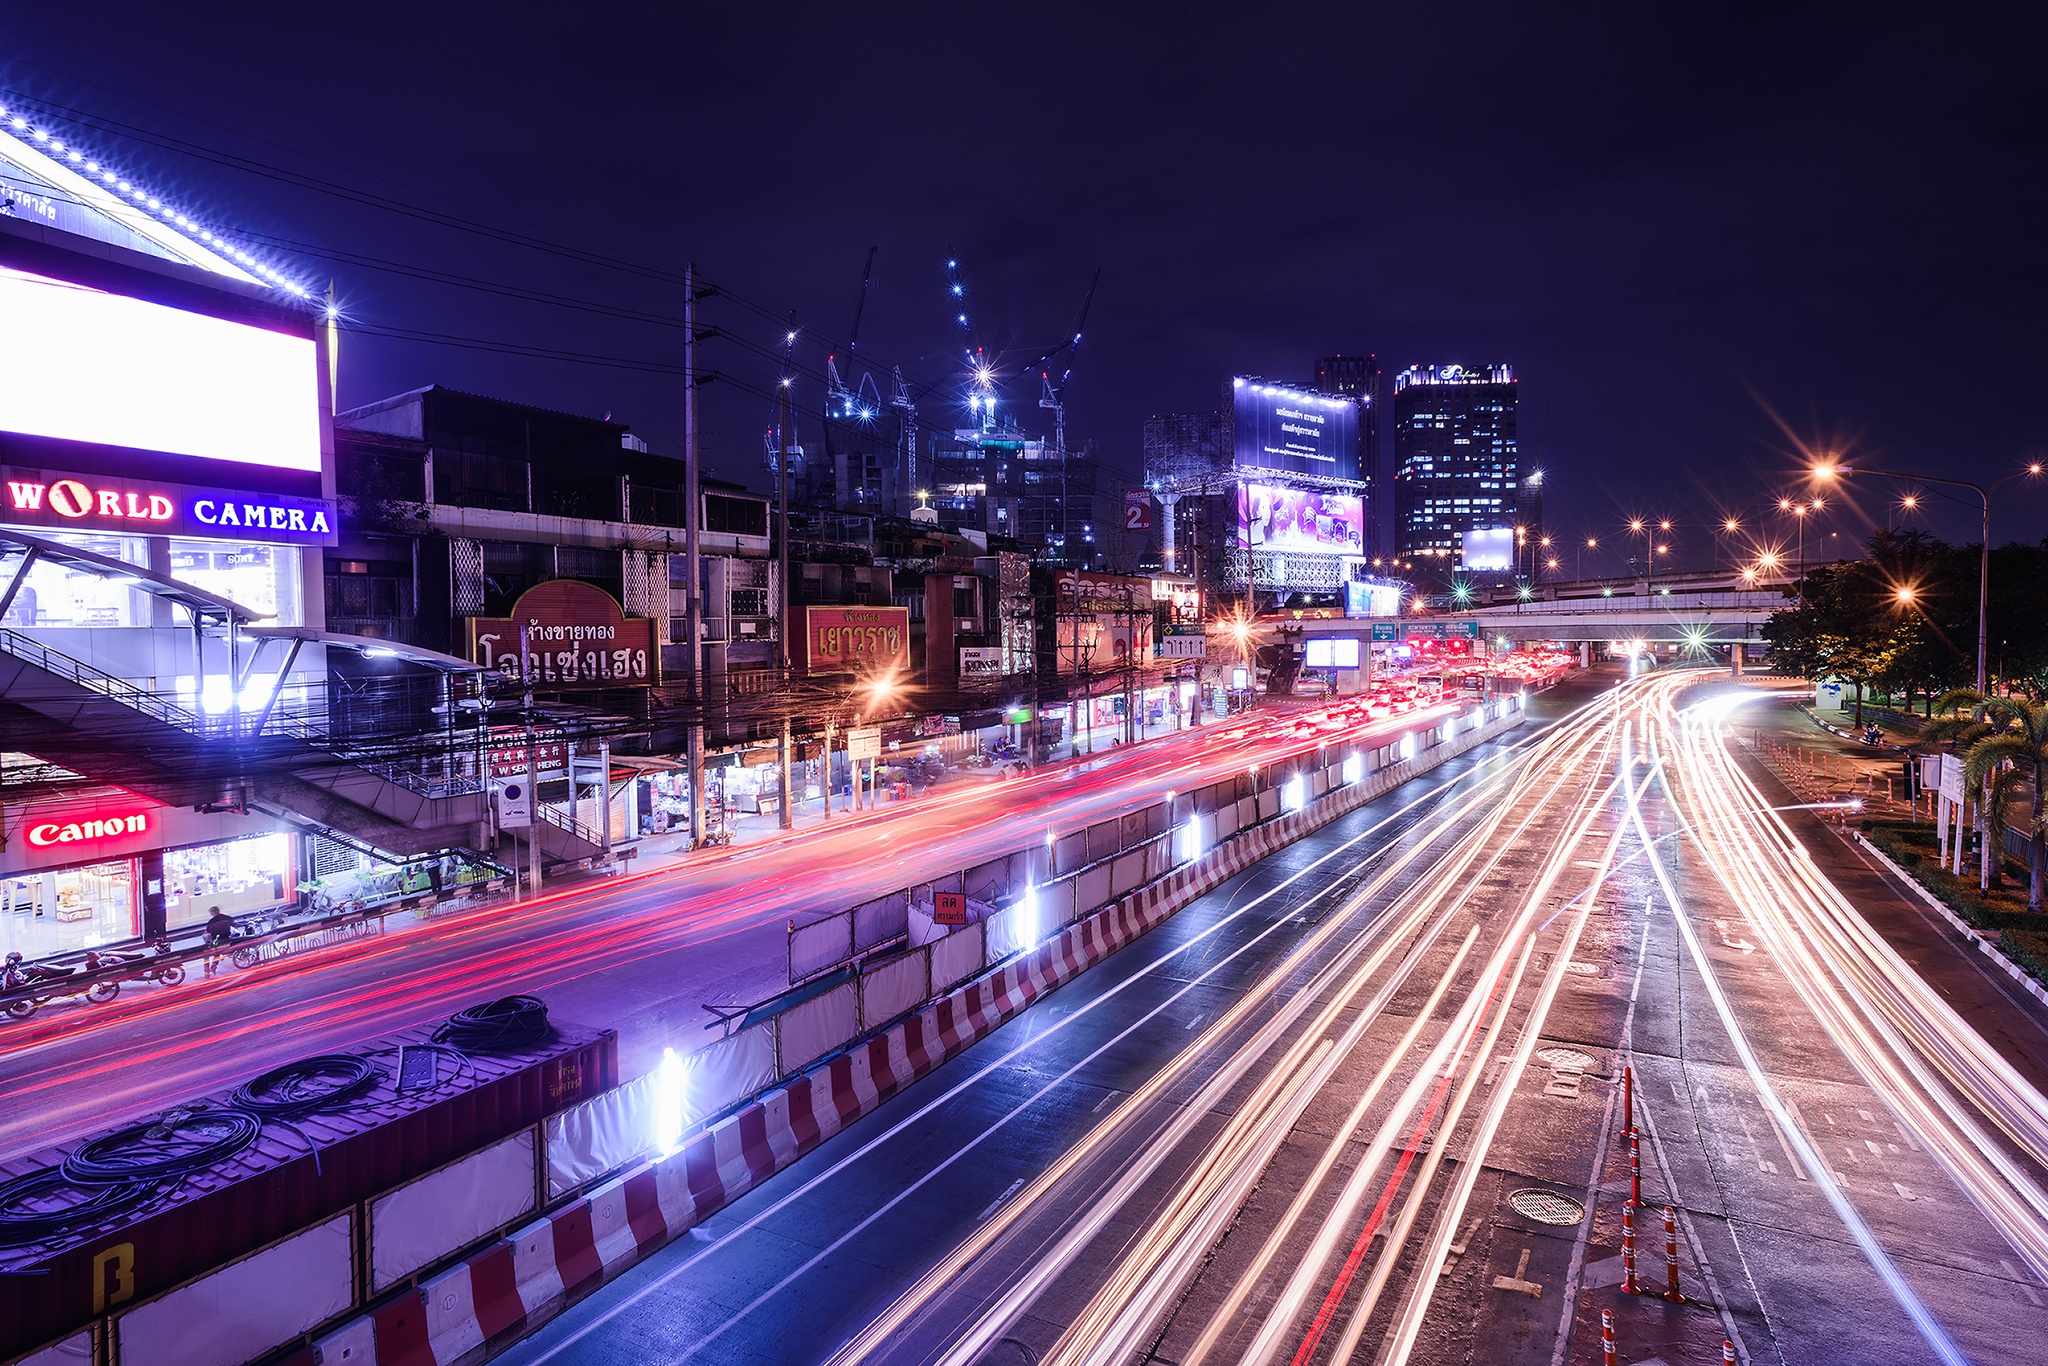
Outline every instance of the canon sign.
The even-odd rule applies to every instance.
[[[27,829],[27,841],[36,848],[90,842],[128,834],[145,833],[148,828],[147,813],[136,813],[131,815],[77,822],[43,822],[32,824]]]

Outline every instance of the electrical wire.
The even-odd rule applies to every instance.
[[[367,1057],[353,1054],[322,1054],[281,1065],[234,1089],[230,1096],[230,1105],[263,1119],[288,1119],[321,1110],[337,1108],[368,1090],[383,1074]]]
[[[464,1009],[449,1018],[432,1036],[435,1042],[450,1044],[466,1052],[511,1052],[539,1043],[551,1035],[546,1003],[531,995],[513,995]]]
[[[134,1124],[85,1142],[64,1158],[61,1170],[67,1180],[88,1185],[110,1185],[172,1178],[219,1164],[255,1145],[263,1124],[257,1115],[238,1109],[172,1110],[155,1119]]]
[[[109,1184],[91,1184],[74,1181],[60,1165],[38,1169],[0,1184],[0,1246],[18,1247],[46,1241],[132,1211],[153,1201],[162,1193],[159,1183],[128,1181]],[[54,1208],[45,1208],[53,1199],[63,1201]]]

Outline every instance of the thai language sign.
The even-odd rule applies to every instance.
[[[910,666],[909,608],[905,607],[807,607],[799,663],[808,673],[833,673],[849,671],[868,673],[906,672]]]
[[[660,652],[652,619],[626,616],[618,601],[601,589],[581,581],[564,579],[542,583],[521,594],[508,618],[470,618],[470,658],[512,680],[524,680],[533,687],[545,690],[644,687],[660,682]]]

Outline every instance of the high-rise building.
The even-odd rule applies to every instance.
[[[1411,366],[1396,377],[1394,400],[1394,557],[1414,561],[1413,578],[1446,581],[1453,570],[1465,568],[1466,533],[1506,531],[1507,565],[1499,565],[1489,556],[1486,567],[1505,573],[1518,572],[1516,557],[1540,539],[1540,527],[1517,519],[1540,514],[1540,504],[1530,500],[1536,490],[1521,465],[1517,436],[1517,383],[1510,366]],[[1513,534],[1516,526],[1524,528],[1520,543]]]
[[[1380,496],[1384,486],[1380,460],[1380,403],[1382,372],[1375,354],[1327,356],[1316,361],[1315,387],[1320,393],[1353,397],[1358,402],[1359,474],[1365,486],[1366,522],[1364,545],[1369,554],[1379,555],[1381,546],[1381,528],[1385,521]]]

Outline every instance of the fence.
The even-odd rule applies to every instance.
[[[1460,751],[1519,721],[1520,699],[1509,699],[1374,750],[1335,745],[1300,759],[1277,785],[1243,774],[866,903],[832,918],[855,943],[887,934],[934,890],[967,890],[980,918],[897,954],[848,963],[762,1019],[520,1132],[110,1318],[23,1360],[36,1366],[79,1360],[177,1366],[233,1366],[303,1343],[285,1366],[344,1360],[375,1366],[463,1358],[523,1323],[529,1328],[746,1190],[1067,980],[1277,848],[1433,766],[1432,750]]]

